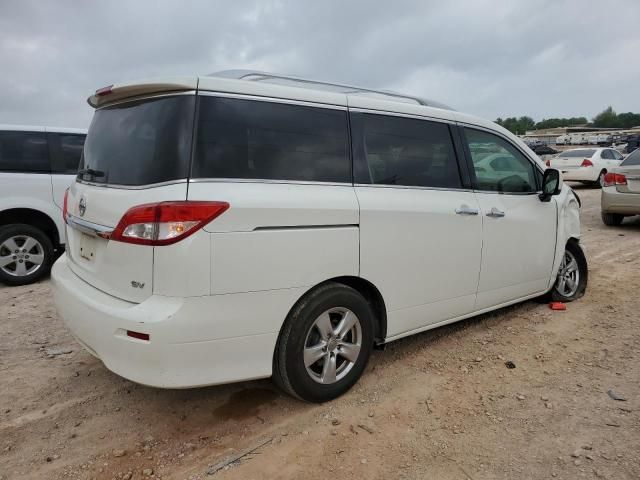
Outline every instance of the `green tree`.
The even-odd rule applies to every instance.
[[[594,117],[592,123],[594,127],[603,128],[612,128],[621,127],[620,122],[616,113],[610,105],[603,111]]]
[[[618,114],[618,121],[621,128],[629,128],[636,127],[640,126],[640,114],[630,112]]]

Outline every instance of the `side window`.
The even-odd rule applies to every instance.
[[[50,166],[47,141],[44,133],[38,132],[2,131],[0,134],[0,171],[13,172],[50,173]]]
[[[352,182],[349,146],[347,112],[339,110],[249,100],[202,96],[200,100],[198,126],[192,176],[196,178],[226,178],[337,182]]]
[[[375,114],[351,113],[354,150],[354,174],[356,183],[429,187],[448,188],[461,188],[460,174],[448,124],[438,122]]]
[[[606,149],[604,150],[602,150],[601,157],[603,159],[610,160],[614,158],[610,150]]]
[[[80,160],[85,140],[85,135],[58,133],[48,133],[52,157],[52,172],[59,174],[76,174],[78,170]]]
[[[611,150],[612,153],[615,160],[623,160],[623,158],[624,158],[622,154],[616,150]]]
[[[528,193],[537,191],[536,170],[531,161],[527,158],[514,146],[509,142],[498,136],[487,132],[468,128],[464,128],[470,152],[478,190],[508,193]]]

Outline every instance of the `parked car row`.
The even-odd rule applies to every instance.
[[[0,125],[0,206],[0,282],[10,285],[21,285],[34,282],[48,274],[55,258],[64,249],[65,237],[62,210],[64,193],[76,176],[87,130],[60,128]]]
[[[555,145],[597,145],[603,147],[612,147],[617,149],[623,153],[630,153],[640,146],[640,135],[613,134],[605,133],[580,132],[561,135],[555,139]]]

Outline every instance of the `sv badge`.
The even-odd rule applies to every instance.
[[[143,289],[145,285],[145,283],[135,281],[131,281],[131,286],[134,288],[138,288]]]

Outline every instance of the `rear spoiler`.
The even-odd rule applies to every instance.
[[[112,85],[98,89],[96,92],[87,99],[88,104],[94,108],[98,108],[124,99],[133,98],[159,93],[168,93],[195,90],[198,88],[198,77],[183,77],[145,81],[139,81]]]

